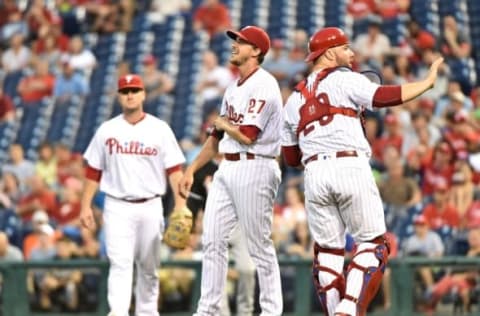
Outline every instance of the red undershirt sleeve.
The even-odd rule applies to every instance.
[[[385,86],[380,86],[376,91],[374,95],[372,103],[374,107],[382,108],[380,107],[388,107],[397,105],[402,104],[401,91],[401,85],[387,85]]]
[[[286,164],[293,167],[299,166],[301,163],[302,153],[298,145],[293,145],[295,146],[282,146],[282,151]]]
[[[256,126],[252,125],[243,125],[239,127],[240,132],[244,135],[248,137],[250,140],[255,141],[257,138],[261,130]]]
[[[180,171],[182,169],[182,165],[180,164],[175,166],[174,166],[166,169],[167,175],[169,175],[177,171]]]
[[[96,182],[100,182],[101,177],[102,175],[102,171],[94,168],[89,165],[86,166],[85,174],[86,178],[87,178]]]

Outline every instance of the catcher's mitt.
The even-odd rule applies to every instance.
[[[168,224],[167,228],[164,235],[164,239],[165,243],[171,247],[179,249],[185,248],[189,240],[192,226],[193,225],[192,212],[186,207],[182,207],[184,208],[174,210],[169,217]]]

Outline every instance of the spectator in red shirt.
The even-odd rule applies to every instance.
[[[445,185],[449,187],[451,183],[451,179],[454,171],[453,167],[454,159],[453,153],[452,149],[448,143],[442,141],[435,147],[433,155],[431,162],[426,164],[423,169],[422,193],[426,196],[427,195],[431,195],[434,191],[434,187],[437,185]]]
[[[81,154],[77,153],[72,153],[68,145],[63,143],[59,143],[55,145],[55,154],[57,165],[57,174],[58,182],[63,186],[68,178],[72,175],[73,171],[73,164],[78,161],[83,161]]]
[[[403,137],[402,132],[402,127],[397,117],[392,113],[385,115],[384,123],[385,129],[384,135],[374,141],[372,148],[373,150],[373,158],[380,162],[383,162],[383,153],[384,149],[388,146],[393,146],[399,152],[401,152],[402,148]]]
[[[413,20],[410,20],[407,25],[409,36],[406,36],[406,42],[410,47],[413,53],[410,57],[410,60],[414,62],[420,62],[422,58],[424,50],[429,49],[435,49],[436,39],[432,34],[425,30],[421,28],[417,21]]]
[[[63,52],[67,52],[69,45],[69,37],[62,33],[62,20],[59,16],[54,16],[51,22],[48,26],[48,30],[43,34],[39,34],[38,38],[33,45],[33,51],[37,54],[42,54],[46,52],[47,47],[46,41],[48,37],[53,37],[56,48]]]
[[[24,222],[30,220],[33,213],[38,210],[45,210],[48,214],[52,214],[56,210],[57,206],[57,201],[55,192],[49,189],[45,181],[40,177],[35,175],[28,180],[28,185],[30,189],[30,193],[20,199],[17,209],[17,214],[21,217]]]
[[[28,23],[31,34],[34,39],[47,33],[49,29],[49,27],[54,15],[46,6],[44,0],[33,0],[25,15],[25,17]]]
[[[472,228],[476,227],[480,228],[480,200],[474,200],[472,204],[471,204],[464,217],[462,220],[463,226],[467,228]]]
[[[15,109],[12,101],[10,97],[3,92],[3,84],[4,83],[0,82],[0,123],[13,121],[15,118]]]
[[[79,227],[80,227],[80,223],[79,219],[81,206],[80,201],[80,193],[71,188],[66,187],[62,189],[61,196],[61,200],[58,206],[51,215],[52,219],[54,219],[60,228],[67,226],[78,229],[78,233],[80,232]]]
[[[463,219],[473,202],[475,189],[475,186],[472,180],[473,174],[471,167],[467,161],[463,160],[456,160],[454,167],[455,172],[452,176],[452,186],[450,196],[451,203],[454,205],[458,212],[460,217]]]
[[[17,5],[15,0],[5,0],[0,3],[0,28],[4,26],[4,25],[8,23],[10,15],[21,13],[21,12]]]
[[[347,11],[354,19],[358,19],[365,18],[370,15],[375,13],[376,11],[376,1],[374,0],[350,0],[347,6]]]
[[[383,0],[381,1],[377,1],[377,10],[380,15],[384,18],[393,18],[402,13],[407,13],[410,6],[410,0]]]
[[[55,81],[55,77],[49,72],[49,67],[48,63],[44,61],[39,59],[34,59],[34,74],[30,76],[24,77],[20,82],[17,89],[19,94],[24,102],[36,102],[41,100],[45,97],[52,96]]]
[[[216,34],[224,31],[230,27],[231,23],[230,19],[230,15],[227,7],[218,0],[204,0],[202,4],[198,7],[194,13],[193,20],[193,27],[196,31],[200,30],[204,30],[212,37]]]
[[[429,204],[424,208],[423,213],[427,221],[427,223],[431,229],[436,230],[446,226],[453,228],[456,228],[460,226],[460,218],[459,213],[455,207],[449,202],[449,196],[450,190],[446,184],[437,184],[434,189],[433,198],[433,202]]]
[[[460,109],[462,110],[457,110],[449,111],[446,115],[447,128],[444,132],[444,138],[447,140],[454,150],[457,158],[462,159],[466,159],[469,152],[476,152],[480,143],[480,129],[469,116],[466,110]]]
[[[443,18],[443,26],[444,24],[443,32],[442,47],[442,51],[445,56],[459,59],[469,57],[471,52],[471,44],[465,34],[459,30],[457,22],[453,16],[450,15]]]

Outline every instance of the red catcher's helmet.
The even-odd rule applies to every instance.
[[[348,44],[349,40],[345,33],[341,29],[334,27],[327,27],[317,32],[310,38],[309,43],[309,50],[310,52],[306,59],[307,62],[313,61],[324,53],[327,49],[338,46]]]

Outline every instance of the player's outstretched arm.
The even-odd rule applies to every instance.
[[[442,63],[444,59],[440,57],[434,61],[431,66],[428,74],[425,79],[415,82],[403,84],[401,87],[401,95],[402,103],[409,101],[417,97],[433,87],[438,75],[438,70]]]
[[[82,225],[86,228],[92,230],[92,231],[96,229],[96,225],[93,213],[92,206],[92,201],[95,194],[98,188],[99,184],[98,182],[87,178],[84,184],[84,189],[82,194],[80,220]]]
[[[391,85],[379,86],[375,93],[372,103],[374,107],[380,108],[383,107],[389,107],[399,105],[409,101],[419,96],[434,86],[438,74],[438,70],[444,59],[440,57],[431,64],[430,70],[425,79],[418,81],[401,85]]]
[[[197,170],[201,168],[211,160],[215,157],[218,152],[218,146],[219,140],[213,136],[209,136],[203,146],[201,151],[192,163],[186,169],[182,178],[180,179],[178,187],[179,189],[179,193],[183,198],[187,198],[191,187],[193,183],[193,176]]]

